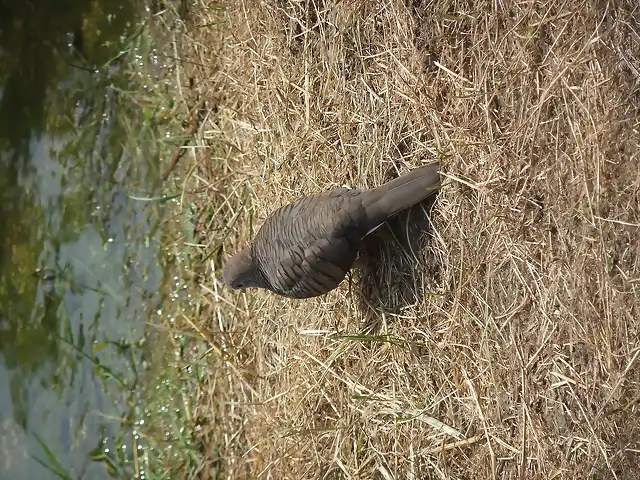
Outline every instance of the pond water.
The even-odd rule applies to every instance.
[[[0,479],[91,478],[133,478],[135,469],[133,449],[141,448],[134,432],[140,384],[148,359],[149,319],[161,307],[164,281],[161,203],[138,199],[159,195],[161,162],[158,131],[139,92],[145,88],[143,77],[131,74],[142,42],[139,25],[149,12],[136,1],[97,2],[68,0],[57,2],[26,2],[4,2],[0,9],[0,253]]]

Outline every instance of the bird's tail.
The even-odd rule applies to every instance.
[[[375,228],[397,213],[408,208],[434,194],[440,187],[440,164],[436,162],[416,169],[367,192],[363,201],[371,229]]]

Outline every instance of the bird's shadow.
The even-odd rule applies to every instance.
[[[353,279],[356,287],[353,291],[355,299],[364,315],[363,327],[366,332],[374,334],[381,329],[384,314],[401,315],[405,309],[420,302],[428,291],[440,282],[440,263],[428,246],[432,240],[431,214],[437,198],[436,194],[394,217],[376,231],[363,240],[360,250],[360,268],[354,271]]]

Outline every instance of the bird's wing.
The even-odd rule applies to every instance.
[[[324,294],[336,288],[343,280],[355,258],[352,247],[344,237],[335,236],[330,238],[321,238],[305,248],[299,247],[290,249],[283,258],[280,266],[276,270],[276,282],[290,297],[301,298],[308,298]]]
[[[359,216],[365,214],[357,190],[336,189],[323,194],[302,198],[274,212],[267,220],[256,236],[254,258],[257,257],[262,273],[274,290],[284,295],[297,298],[304,298],[320,295],[334,289],[342,281],[354,262],[363,233],[359,223]]]

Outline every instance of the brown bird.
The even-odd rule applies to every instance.
[[[397,213],[412,206],[428,197],[440,187],[439,163],[433,163],[414,170],[371,190],[362,191],[357,189],[337,188],[316,195],[303,197],[274,211],[266,220],[250,246],[230,258],[224,267],[223,278],[227,286],[233,289],[252,287],[263,288],[289,298],[309,298],[324,294],[336,288],[343,280],[356,259],[362,239]]]

